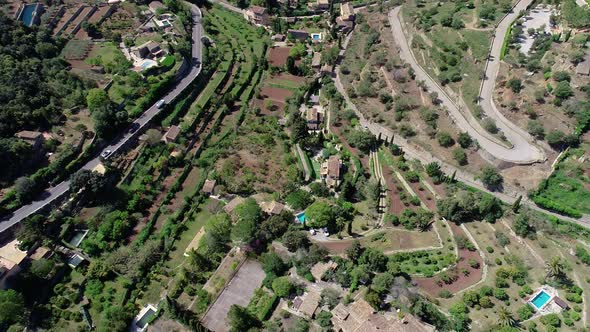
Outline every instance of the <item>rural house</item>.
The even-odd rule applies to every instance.
[[[150,2],[148,6],[149,6],[150,11],[155,14],[156,13],[158,9],[164,9],[165,7],[163,3],[159,1],[154,1]]]
[[[141,59],[145,59],[148,58],[152,59],[160,57],[167,53],[161,49],[160,45],[156,42],[152,41],[149,41],[137,47],[133,52],[135,56]]]
[[[330,5],[330,1],[328,0],[317,0],[309,2],[308,1],[308,6],[310,10],[315,11],[324,11],[329,9]]]
[[[202,192],[208,195],[212,195],[214,193],[214,189],[216,184],[216,181],[215,180],[207,179],[206,180],[201,190],[201,192]]]
[[[435,331],[433,327],[425,324],[421,322],[413,316],[407,315],[400,319],[396,314],[390,312],[382,313],[376,313],[372,306],[362,298],[347,306],[340,303],[332,310],[332,322],[335,331],[350,332],[380,331],[393,332],[428,332]]]
[[[15,134],[16,137],[27,142],[28,143],[33,147],[33,149],[37,151],[40,150],[43,144],[44,140],[43,134],[40,132],[34,131],[30,131],[24,130],[26,131],[21,131]]]
[[[180,129],[178,126],[172,125],[165,134],[162,139],[163,141],[167,143],[171,143],[175,142],[180,134]]]
[[[282,204],[274,200],[270,202],[261,202],[259,205],[263,212],[264,211],[266,214],[271,215],[277,215],[281,213],[285,208],[286,207]]]
[[[346,21],[354,21],[355,18],[354,9],[351,3],[350,2],[340,3],[340,16],[341,20]]]
[[[303,41],[305,40],[309,37],[309,33],[307,31],[301,30],[289,29],[287,32],[288,39],[289,38],[294,40]]]
[[[314,52],[313,55],[311,65],[312,69],[314,69],[318,73],[321,67],[321,53],[319,52]]]
[[[268,13],[266,8],[258,6],[252,6],[245,11],[244,16],[245,19],[250,22],[257,25],[267,25],[269,21],[269,18]]]
[[[322,120],[321,115],[318,111],[316,107],[312,107],[312,108],[306,110],[306,117],[307,129],[311,131],[315,131],[320,129],[320,125]]]
[[[341,161],[337,155],[332,155],[321,165],[320,174],[322,180],[326,181],[326,185],[330,188],[335,188],[340,184],[341,174]]]

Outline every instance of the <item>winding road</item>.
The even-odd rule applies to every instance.
[[[194,80],[201,73],[202,47],[203,47],[201,39],[203,34],[203,30],[201,22],[202,18],[201,10],[195,5],[187,2],[185,2],[190,8],[193,22],[192,35],[192,54],[191,65],[183,78],[179,80],[169,92],[161,98],[168,104],[180,95]],[[0,234],[29,216],[43,209],[54,201],[68,192],[70,187],[70,183],[68,179],[55,186],[47,189],[34,201],[20,208],[9,215],[3,216],[0,220]],[[111,151],[109,157],[116,153],[138,134],[162,110],[155,104],[149,108],[122,133],[98,154],[108,151],[107,150]],[[97,156],[82,167],[82,169],[93,170],[100,162],[99,157]]]
[[[528,164],[545,161],[546,157],[542,150],[533,143],[533,139],[523,130],[506,119],[496,107],[492,99],[496,79],[499,69],[500,63],[499,59],[504,36],[512,21],[518,17],[518,11],[527,7],[533,0],[521,0],[515,7],[513,11],[507,15],[501,20],[495,33],[489,58],[486,66],[485,77],[481,92],[481,105],[486,115],[494,120],[512,146],[510,147],[503,144],[484,129],[471,113],[462,99],[455,101],[439,83],[428,74],[424,68],[418,63],[409,45],[410,41],[403,28],[403,19],[400,13],[401,5],[390,11],[389,18],[392,33],[400,52],[400,57],[414,69],[417,81],[424,81],[429,91],[437,93],[440,101],[447,109],[451,117],[460,129],[466,132],[476,140],[482,148],[498,159],[517,164]]]
[[[551,212],[541,208],[528,199],[526,193],[515,191],[506,192],[507,188],[505,188],[505,192],[498,192],[488,190],[474,175],[464,171],[436,157],[429,152],[399,136],[394,134],[392,130],[378,123],[366,119],[362,113],[351,100],[340,78],[340,64],[335,67],[335,77],[334,82],[337,89],[344,99],[348,108],[354,111],[359,119],[359,123],[361,127],[366,128],[375,136],[387,142],[390,142],[402,147],[407,158],[419,160],[424,165],[433,162],[440,163],[442,171],[446,174],[455,174],[455,178],[460,181],[481,191],[487,192],[506,203],[511,205],[517,200],[519,196],[522,196],[522,204],[531,209],[586,227],[590,227],[590,215],[585,215],[581,218],[577,219]],[[343,42],[343,49],[346,49],[352,36],[351,32]],[[398,7],[396,12],[390,12],[390,21],[399,11]]]

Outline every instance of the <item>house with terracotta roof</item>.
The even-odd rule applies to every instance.
[[[360,299],[347,306],[340,303],[332,310],[332,323],[334,327],[334,331],[349,332],[429,332],[436,331],[433,327],[422,322],[410,314],[405,314],[401,319],[398,315],[391,312],[377,313],[370,304],[363,299]]]
[[[239,196],[237,196],[234,198],[225,205],[223,209],[224,209],[224,211],[230,215],[232,215],[233,210],[239,205],[245,201],[245,199]]]
[[[328,261],[330,262],[319,262],[314,265],[310,270],[310,272],[316,281],[317,280],[322,280],[322,279],[326,272],[336,269],[338,266],[337,262],[332,261]]]
[[[168,143],[172,143],[176,141],[180,134],[180,129],[178,126],[172,125],[165,134],[162,139],[164,142]]]
[[[251,23],[255,24],[256,25],[267,25],[269,22],[269,17],[267,9],[263,7],[257,6],[251,6],[251,7],[247,9],[244,13],[244,18]]]
[[[159,1],[151,1],[148,6],[151,12],[155,14],[158,9],[164,9],[165,7],[163,3]]]
[[[31,131],[25,130],[19,132],[15,134],[15,138],[16,137],[27,142],[28,143],[32,146],[34,150],[39,150],[42,146],[44,141],[44,137],[42,133],[37,131]]]
[[[351,3],[350,2],[340,3],[340,15],[339,17],[344,21],[354,21],[355,17],[354,9]]]
[[[319,305],[321,297],[320,293],[317,289],[309,288],[307,292],[300,297],[295,298],[294,303],[297,301],[297,306],[293,305],[293,309],[295,309],[297,314],[298,314],[309,319],[313,318],[316,311]]]
[[[300,30],[290,29],[287,31],[287,35],[289,39],[297,40],[299,41],[303,41],[309,38],[309,34],[307,31],[303,30]]]
[[[271,215],[277,215],[281,213],[281,212],[285,210],[285,205],[273,200],[274,201],[266,202],[261,202],[259,205],[263,212],[264,211],[266,214]]]
[[[317,0],[306,3],[308,4],[308,8],[313,11],[324,11],[329,9],[330,5],[330,0]]]
[[[321,179],[325,181],[327,186],[330,188],[335,188],[339,186],[341,179],[341,171],[342,163],[337,155],[333,155],[328,158],[329,159],[322,164],[320,170],[320,175]]]
[[[320,126],[322,121],[322,117],[321,113],[319,113],[316,107],[313,107],[306,110],[306,117],[307,129],[311,131],[315,131],[320,129]]]
[[[216,182],[215,180],[207,179],[206,180],[201,190],[201,192],[206,193],[204,194],[212,195],[214,192],[215,184],[216,186]]]

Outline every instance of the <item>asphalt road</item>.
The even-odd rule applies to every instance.
[[[186,2],[190,7],[193,21],[192,38],[192,55],[191,64],[188,71],[182,79],[178,81],[170,91],[163,98],[167,104],[171,102],[180,95],[183,90],[187,88],[201,72],[202,48],[203,46],[201,40],[203,33],[203,29],[201,24],[202,14],[200,10],[196,5]],[[15,211],[11,215],[3,216],[0,220],[0,233],[5,231],[27,217],[39,211],[49,204],[69,191],[70,183],[68,180],[46,190],[34,201],[26,205]],[[105,151],[111,151],[109,157],[118,152],[123,146],[137,135],[161,110],[154,104],[149,108],[122,133],[100,152],[99,155]],[[97,156],[81,168],[83,169],[93,170],[100,162],[99,157]],[[132,128],[138,128],[135,130],[129,130]]]
[[[529,135],[506,119],[500,114],[491,101],[495,81],[499,67],[499,54],[507,28],[518,14],[518,10],[532,0],[521,0],[517,5],[515,11],[504,18],[499,25],[499,29],[495,34],[493,43],[491,60],[486,68],[486,72],[482,94],[482,107],[486,115],[494,119],[499,129],[503,132],[507,139],[512,145],[511,147],[501,142],[486,131],[473,116],[466,106],[465,102],[461,99],[455,100],[419,65],[411,50],[401,22],[400,6],[389,12],[389,19],[393,36],[400,50],[400,57],[414,69],[416,76],[416,80],[424,81],[429,91],[437,92],[441,104],[445,106],[453,120],[461,130],[469,133],[473,138],[477,140],[481,147],[498,159],[518,164],[528,164],[545,161],[546,157],[541,149],[532,143]],[[498,53],[495,58],[494,53]]]

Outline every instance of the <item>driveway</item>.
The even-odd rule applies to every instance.
[[[521,9],[526,7],[532,0],[521,0],[517,5],[514,12],[505,17],[500,23],[492,45],[491,59],[486,68],[486,78],[483,84],[481,105],[486,115],[495,120],[497,124],[513,147],[508,147],[486,131],[474,117],[461,99],[455,100],[419,65],[410,48],[408,38],[402,26],[402,20],[399,6],[389,12],[389,19],[392,33],[400,52],[400,57],[414,69],[416,76],[416,80],[424,81],[429,90],[437,93],[441,102],[447,109],[452,119],[462,131],[469,133],[473,138],[477,140],[481,147],[498,159],[518,164],[528,164],[545,161],[545,155],[541,149],[531,143],[532,140],[528,134],[505,118],[496,108],[491,99],[493,92],[495,80],[499,69],[499,54],[506,30]]]

